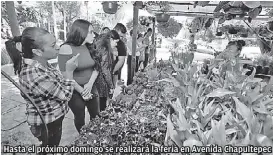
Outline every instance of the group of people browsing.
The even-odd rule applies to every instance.
[[[153,55],[149,55],[152,54],[153,54],[153,48],[155,47],[152,43],[150,38],[152,35],[152,29],[150,28],[148,28],[147,32],[146,32],[143,34],[139,32],[137,33],[136,52],[136,61],[135,72],[142,71],[147,67],[148,63],[152,58]],[[132,76],[131,68],[132,62],[132,47],[133,43],[132,42],[133,30],[130,31],[130,36],[127,42],[128,52],[127,62],[128,68],[127,77],[127,85],[131,84],[132,83],[131,79],[132,80],[131,76]]]
[[[101,34],[97,36],[91,23],[82,19],[78,19],[72,25],[65,41],[58,50],[55,37],[46,30],[38,27],[29,27],[24,29],[21,36],[17,36],[5,42],[6,48],[14,64],[14,71],[19,77],[19,84],[31,98],[37,106],[42,114],[48,129],[48,137],[45,136],[46,130],[40,117],[37,111],[26,96],[22,95],[27,103],[27,121],[30,126],[31,133],[42,142],[42,146],[46,145],[53,146],[58,146],[60,142],[62,134],[62,123],[64,118],[70,108],[74,115],[74,123],[78,133],[85,124],[85,107],[87,107],[91,119],[95,117],[106,108],[107,102],[111,97],[116,86],[117,81],[121,78],[121,70],[127,56],[127,47],[128,49],[128,60],[130,56],[130,43],[127,45],[126,35],[127,31],[125,26],[119,22],[112,31],[108,28],[103,28]],[[59,70],[48,63],[48,60],[58,58]],[[21,43],[21,49],[16,48],[17,43]],[[139,61],[142,60],[144,65],[146,59],[141,59],[139,54]],[[150,35],[151,30],[149,30],[146,35]],[[145,37],[142,42],[144,43]]]

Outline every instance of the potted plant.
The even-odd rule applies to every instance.
[[[134,7],[135,6],[139,9],[141,9],[145,7],[145,6],[142,1],[137,1],[134,3]]]
[[[102,3],[103,7],[103,11],[106,13],[111,14],[115,14],[116,13],[118,8],[118,4],[117,1],[106,1]]]
[[[248,33],[241,33],[240,37],[241,36],[243,38],[247,38],[248,37]]]
[[[166,13],[168,11],[172,9],[172,8],[169,3],[170,2],[164,1],[162,1],[159,5],[160,7],[160,11],[161,9],[162,13],[156,14],[156,18],[157,22],[162,22],[160,23],[168,22],[169,18],[170,20],[170,15]]]
[[[273,60],[272,60],[269,65],[269,75],[273,75]]]
[[[255,60],[255,64],[257,65],[257,70],[256,74],[263,74],[267,75],[269,74],[270,66],[272,62],[271,58],[272,59],[268,54],[264,54],[260,56]]]

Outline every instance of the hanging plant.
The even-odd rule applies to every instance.
[[[137,1],[134,3],[134,7],[135,6],[139,9],[143,9],[145,6],[142,1]]]
[[[228,31],[229,34],[237,34],[238,33],[238,29],[237,31],[234,27],[230,27]]]
[[[165,13],[159,13],[161,14],[156,14],[156,18],[157,22],[162,23],[168,22],[170,18],[170,15]]]
[[[180,31],[182,27],[182,24],[177,22],[177,21],[172,18],[171,17],[167,23],[159,23],[157,24],[158,32],[164,36],[164,37],[168,37],[172,38],[176,36],[177,36],[177,35]]]
[[[162,13],[156,14],[156,18],[157,22],[161,23],[168,22],[170,18],[170,15],[165,12],[167,12],[171,10],[172,8],[169,3],[168,1],[162,1],[158,2],[154,2],[156,4],[152,4],[154,3],[152,2],[148,2],[148,5],[156,5],[160,7],[160,11],[162,11]]]
[[[199,6],[205,7],[206,6],[211,2],[209,1],[198,1],[197,4]]]
[[[103,7],[103,11],[108,14],[115,14],[116,13],[118,9],[118,5],[116,1],[107,1],[102,3]]]

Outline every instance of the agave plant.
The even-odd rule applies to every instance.
[[[239,68],[236,70],[226,70],[226,73],[222,76],[214,74],[213,78],[209,80],[208,77],[200,76],[193,76],[200,73],[199,72],[194,64],[184,69],[177,69],[178,74],[177,77],[168,81],[173,83],[173,93],[177,95],[177,100],[168,101],[171,110],[167,115],[167,132],[165,140],[167,144],[170,140],[179,146],[191,146],[195,145],[204,146],[215,144],[220,146],[231,145],[273,146],[273,98],[269,96],[272,95],[273,82],[267,84],[258,79],[254,78],[255,73],[255,69],[250,76],[243,75],[246,71]],[[215,65],[226,65],[225,62]]]

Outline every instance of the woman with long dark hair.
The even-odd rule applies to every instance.
[[[113,51],[114,58],[113,69],[113,74],[114,82],[115,86],[118,80],[118,76],[121,75],[121,70],[124,64],[126,55],[127,55],[126,51],[127,51],[126,47],[123,41],[121,40],[119,35],[117,31],[113,30],[111,30],[110,33],[110,39],[111,47]]]
[[[100,56],[100,62],[101,68],[100,72],[96,81],[96,83],[100,98],[100,110],[102,111],[106,109],[108,99],[112,97],[114,89],[113,77],[112,73],[113,67],[113,55],[110,42],[110,35],[108,34],[101,34],[103,35],[98,36],[95,41],[96,49],[98,52]]]
[[[69,110],[67,105],[72,96],[73,90],[80,92],[84,90],[73,80],[73,73],[78,65],[77,59],[78,55],[68,60],[64,66],[65,70],[65,79],[62,75],[59,70],[58,70],[48,63],[48,60],[56,58],[58,52],[55,48],[56,40],[54,36],[44,29],[33,27],[28,27],[22,32],[22,36],[16,37],[5,42],[7,50],[14,64],[14,68],[15,74],[18,74],[19,78],[19,84],[32,99],[43,116],[48,129],[48,136],[46,140],[46,130],[40,117],[37,111],[26,96],[22,95],[27,104],[27,121],[30,126],[30,129],[33,135],[40,141],[42,141],[42,146],[48,145],[51,146],[58,146],[60,142],[62,133],[62,123],[65,115]],[[22,50],[20,52],[16,47],[16,43],[21,43]],[[48,143],[44,142],[48,141]]]
[[[74,114],[74,119],[75,127],[79,133],[81,129],[85,124],[85,107],[87,107],[91,119],[97,116],[99,112],[99,101],[98,92],[94,83],[95,83],[97,77],[99,73],[100,65],[98,53],[94,49],[93,42],[95,35],[93,31],[93,27],[90,22],[85,20],[79,19],[73,23],[69,33],[68,34],[67,39],[60,49],[58,59],[59,67],[61,71],[65,71],[65,64],[69,58],[74,55],[79,54],[79,63],[78,67],[75,71],[73,77],[78,84],[84,87],[84,91],[81,93],[74,91],[72,98],[69,103],[69,106]],[[86,98],[81,96],[86,93],[90,95]]]

